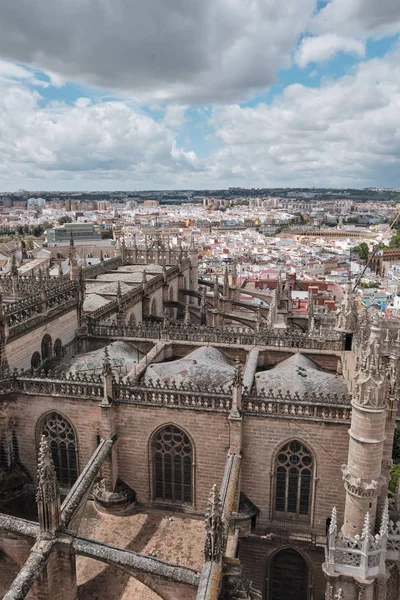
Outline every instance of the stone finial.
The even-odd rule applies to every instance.
[[[330,520],[329,530],[329,534],[331,535],[335,535],[336,537],[337,531],[337,510],[335,506],[332,509],[331,522]]]
[[[307,305],[308,314],[310,321],[314,316],[314,296],[312,292],[311,288],[309,288],[308,295],[308,307]]]
[[[142,285],[144,289],[147,283],[147,278],[146,269],[143,269],[142,276]]]
[[[11,262],[11,268],[10,273],[12,277],[18,277],[18,269],[16,257],[16,251],[14,250],[12,251]]]
[[[193,231],[191,234],[189,250],[192,254],[193,253],[197,252],[197,249],[194,242],[194,238]]]
[[[205,517],[205,527],[206,531],[205,548],[205,561],[207,562],[211,561],[219,563],[222,559],[225,551],[226,535],[226,525],[223,519],[222,512],[222,504],[218,487],[214,484],[208,500],[208,508]]]
[[[371,533],[371,529],[370,512],[368,511],[365,515],[364,520],[361,537],[363,539],[369,539],[369,537]]]
[[[46,436],[42,436],[39,448],[37,476],[37,482],[38,484],[36,498],[38,509],[40,528],[41,532],[47,532],[54,533],[60,523],[60,497],[56,474],[49,443]]]
[[[340,587],[339,589],[335,595],[334,596],[333,600],[345,600],[345,599],[342,587],[341,589]]]
[[[121,286],[120,281],[118,281],[117,286],[117,295],[116,293],[117,300],[119,300],[120,302],[122,295],[121,290]]]
[[[168,311],[168,307],[164,309],[163,318],[163,329],[168,329],[170,325],[170,319]]]
[[[238,355],[235,360],[235,371],[234,375],[233,384],[234,386],[238,386],[243,384],[243,378],[242,369],[239,357]]]
[[[108,350],[107,346],[105,346],[102,367],[102,372],[104,376],[108,376],[112,375],[112,368],[111,364]]]
[[[167,271],[165,263],[165,260],[162,265],[162,273],[164,282],[166,281],[167,277]]]
[[[190,303],[186,302],[185,307],[184,319],[184,323],[185,327],[190,327],[191,325],[191,320],[190,313],[189,304]]]
[[[104,262],[104,258],[103,251],[101,248],[100,253],[100,262]]]
[[[351,279],[349,277],[344,287],[342,300],[336,314],[336,330],[349,333],[353,333],[356,329],[357,325],[357,314]]]
[[[58,276],[61,277],[63,276],[62,261],[62,259],[61,259],[58,264]]]
[[[389,522],[389,501],[387,497],[386,496],[384,503],[384,505],[382,513],[381,523],[379,533],[381,537],[386,536],[387,536],[388,532]]]
[[[228,266],[226,262],[224,269],[223,291],[223,296],[227,298],[229,297],[230,288],[229,285],[229,275]]]
[[[261,310],[261,306],[259,306],[257,307],[256,326],[256,333],[260,333],[262,330],[263,326],[263,322]]]

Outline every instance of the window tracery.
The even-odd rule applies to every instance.
[[[307,519],[310,513],[312,485],[312,480],[314,464],[312,455],[308,449],[297,440],[293,440],[285,445],[277,454],[275,470],[276,479],[275,484],[275,510],[276,516],[287,516],[291,518],[294,516],[300,519]]]
[[[193,492],[192,491],[192,473],[193,451],[191,442],[188,436],[179,428],[173,425],[169,425],[156,432],[153,442],[154,498],[157,500],[168,501],[180,503],[192,503]]]
[[[40,434],[44,435],[48,438],[52,452],[52,456],[59,484],[66,487],[71,487],[76,480],[78,475],[77,468],[77,446],[75,433],[70,422],[57,412],[51,412],[43,419],[40,429]]]

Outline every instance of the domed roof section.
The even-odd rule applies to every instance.
[[[125,376],[133,366],[141,360],[143,354],[127,342],[121,341],[115,341],[107,346],[110,362],[114,373],[122,372],[120,373]],[[71,358],[64,359],[58,367],[68,373],[77,373],[100,374],[102,370],[104,355],[104,347],[100,349],[77,355]]]
[[[312,393],[335,394],[340,395],[348,393],[348,389],[344,380],[335,375],[324,372],[317,367],[314,362],[303,355],[298,353],[283,361],[270,370],[255,374],[256,392],[261,395],[262,388],[266,391],[272,388],[274,391],[281,390],[286,393],[288,391],[292,394],[298,392],[301,396],[305,393]]]
[[[158,380],[167,384],[174,383],[178,385],[182,383],[183,385],[191,383],[207,388],[209,386],[223,386],[227,388],[231,385],[234,377],[235,369],[220,351],[212,347],[204,346],[195,350],[183,358],[169,362],[151,364],[146,370],[144,377],[144,382],[149,383],[151,379],[154,382]]]

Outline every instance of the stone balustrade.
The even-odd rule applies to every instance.
[[[209,342],[233,344],[244,346],[248,345],[269,346],[280,348],[297,348],[321,350],[342,351],[344,347],[344,339],[342,334],[332,331],[326,332],[326,335],[320,337],[306,333],[292,331],[278,334],[274,332],[265,331],[258,333],[249,333],[248,328],[226,328],[222,330],[204,326],[193,326],[187,327],[182,324],[174,323],[169,325],[149,323],[145,322],[134,326],[99,323],[102,308],[92,314],[88,329],[89,336],[98,337],[105,337],[113,339],[121,339],[125,338],[159,340],[164,339],[183,341],[197,341],[205,343]]]
[[[371,531],[369,512],[366,514],[362,534],[354,537],[347,536],[338,531],[336,509],[333,510],[328,536],[327,560],[324,565],[324,570],[328,575],[337,574],[343,574],[353,576],[363,580],[385,574],[387,560],[400,561],[400,521],[394,522],[389,519],[388,500],[386,500],[382,515],[380,530],[375,536]]]
[[[207,384],[198,385],[191,382],[181,383],[155,381],[141,382],[120,375],[118,379],[112,378],[112,399],[115,403],[139,405],[177,407],[196,410],[230,413],[232,406],[233,385],[216,386]],[[256,417],[273,417],[342,423],[349,422],[351,415],[351,395],[338,396],[334,394],[292,394],[278,390],[262,390],[257,397],[250,396],[248,388],[243,388],[242,411],[245,415]],[[51,371],[35,376],[15,371],[0,381],[0,395],[16,391],[21,391],[26,394],[78,398],[100,401],[104,398],[104,384],[103,375],[86,373],[68,374]]]

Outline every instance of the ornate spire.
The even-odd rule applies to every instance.
[[[101,248],[100,253],[100,262],[104,262],[103,250]]]
[[[163,329],[168,329],[170,325],[170,319],[168,311],[168,307],[164,309],[163,318]]]
[[[205,548],[205,561],[207,562],[211,561],[219,563],[224,555],[226,539],[226,525],[223,519],[222,512],[222,506],[218,487],[214,484],[208,500],[208,509],[206,513],[205,524],[206,533]]]
[[[70,244],[69,251],[69,255],[70,279],[72,280],[76,280],[78,275],[77,270],[77,256],[76,249],[74,245],[74,242],[72,233],[71,231]]]
[[[113,374],[107,345],[105,346],[104,351],[103,363],[102,367],[103,381],[103,398],[100,404],[101,408],[109,408],[113,401],[114,397]]]
[[[355,404],[372,408],[384,409],[387,404],[387,392],[388,382],[385,377],[382,360],[381,349],[381,337],[382,331],[380,325],[381,317],[376,310],[370,330],[370,336],[363,349],[361,355],[356,376],[354,400]]]
[[[382,513],[381,523],[379,533],[380,537],[387,536],[388,532],[389,522],[389,501],[387,497],[386,496],[384,503],[384,505]]]
[[[331,535],[335,535],[336,538],[337,532],[337,510],[335,506],[332,509],[331,522],[330,520],[329,530],[329,534]]]
[[[118,301],[120,302],[122,295],[121,290],[121,286],[120,281],[118,281],[117,286],[117,292],[116,296]]]
[[[342,587],[341,589],[340,587],[339,589],[335,595],[333,600],[345,600],[345,599]]]
[[[365,540],[365,539],[369,539],[371,532],[370,512],[368,511],[365,515],[361,538]]]
[[[336,314],[336,330],[345,332],[352,333],[356,330],[357,320],[357,315],[351,279],[349,277],[343,289],[343,295],[341,303]]]
[[[314,316],[314,297],[311,288],[309,288],[308,293],[308,307],[307,307],[309,319],[310,321]]]
[[[11,276],[16,277],[18,277],[18,269],[16,257],[16,251],[15,248],[12,252],[11,261],[11,270],[10,272]]]
[[[228,265],[226,262],[224,269],[223,291],[223,296],[227,298],[229,297],[229,293],[230,289],[229,284],[229,278]]]
[[[54,533],[60,523],[60,501],[58,485],[50,447],[46,437],[42,436],[39,448],[37,477],[38,483],[36,498],[38,509],[40,528],[41,532],[47,532]]]
[[[263,322],[262,311],[261,306],[258,306],[257,309],[256,328],[256,332],[258,333],[262,332],[263,328]]]
[[[147,282],[147,277],[146,270],[144,267],[142,274],[142,283],[143,289],[145,289]]]
[[[200,324],[202,325],[206,325],[207,323],[207,316],[206,295],[206,290],[205,286],[203,286],[201,292],[200,313]]]

